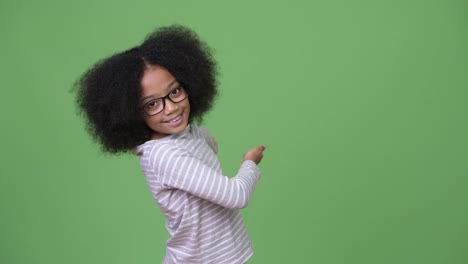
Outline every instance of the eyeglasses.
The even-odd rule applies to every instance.
[[[174,103],[178,103],[184,100],[188,97],[188,93],[186,91],[183,87],[179,86],[171,91],[170,93],[163,97],[157,98],[150,101],[143,105],[141,108],[147,115],[152,116],[158,114],[164,110],[166,102],[165,99],[169,99],[170,101]]]

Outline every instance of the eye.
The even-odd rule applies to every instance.
[[[154,101],[151,101],[147,103],[146,103],[144,107],[147,109],[151,109],[155,108],[159,106],[159,102],[156,100],[152,100]]]
[[[176,87],[178,88],[173,89],[170,94],[172,96],[176,96],[180,94],[182,90],[181,87]]]

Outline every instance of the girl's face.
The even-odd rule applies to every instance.
[[[142,96],[140,104],[143,108],[142,115],[143,113],[145,124],[154,131],[152,139],[159,139],[172,134],[177,134],[185,130],[188,124],[190,112],[190,104],[185,90],[173,76],[173,75],[164,68],[160,66],[151,65],[145,70],[141,81],[142,91]]]

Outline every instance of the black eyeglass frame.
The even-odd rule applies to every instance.
[[[154,116],[160,113],[165,109],[166,103],[166,99],[168,99],[172,102],[176,104],[181,102],[188,98],[189,97],[189,93],[183,87],[179,87],[182,91],[186,93],[186,96],[182,99],[178,101],[174,101],[174,100],[170,98],[170,96],[173,90],[163,97],[156,98],[148,102],[141,107],[140,108],[146,115],[150,116]],[[148,114],[145,109],[145,105],[146,106],[153,101],[158,99],[162,99],[163,106],[161,110],[158,112],[154,114]]]

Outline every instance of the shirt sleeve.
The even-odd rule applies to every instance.
[[[236,176],[232,178],[226,176],[208,166],[197,158],[177,145],[162,144],[153,150],[153,154],[151,158],[152,166],[154,171],[159,177],[159,181],[163,188],[172,189],[179,189],[206,200],[224,207],[232,209],[237,209],[246,207],[250,200],[251,196],[260,177],[260,170],[254,162],[249,160],[243,162]]]
[[[199,128],[201,135],[202,136],[213,151],[213,152],[217,154],[218,152],[218,147],[214,137],[213,137],[207,129],[203,127],[199,127]]]

